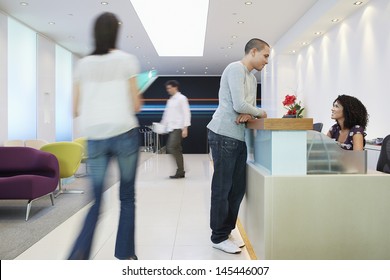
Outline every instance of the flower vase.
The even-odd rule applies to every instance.
[[[297,118],[297,115],[283,115],[283,118]]]

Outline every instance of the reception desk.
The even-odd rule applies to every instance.
[[[290,146],[291,140],[305,155],[306,163],[308,162],[308,150],[310,146],[308,142],[308,128],[289,130],[296,127],[292,121],[287,126],[283,125],[277,128],[271,128],[258,121],[247,126],[254,129],[253,149],[254,157],[247,165],[248,182],[246,195],[241,206],[239,217],[258,259],[390,259],[390,175],[363,169],[340,169],[330,168],[331,172],[327,173],[321,168],[319,174],[308,174],[308,164],[302,175],[303,166],[300,162],[297,169],[288,167],[280,168],[277,162],[283,162],[291,154],[287,153],[276,154],[284,148],[279,145]],[[303,145],[293,142],[302,137]],[[279,134],[283,136],[284,141],[280,141]],[[268,122],[279,122],[278,118]],[[261,145],[269,145],[266,150]],[[364,161],[364,157],[354,161]],[[344,171],[351,174],[342,174]]]

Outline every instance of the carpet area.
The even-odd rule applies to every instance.
[[[63,194],[54,199],[55,206],[51,206],[50,196],[46,196],[38,200],[33,202],[28,222],[25,219],[27,200],[0,200],[0,260],[12,260],[26,250],[86,205],[92,201],[92,189],[90,188],[88,176],[80,178],[72,178],[66,183],[65,187],[70,190],[75,189],[84,191],[84,194]],[[119,172],[115,161],[110,163],[107,173],[105,185],[106,189],[118,182],[119,178]],[[140,153],[139,166],[154,155],[151,153]],[[81,173],[85,171],[85,166],[81,164],[79,172]]]

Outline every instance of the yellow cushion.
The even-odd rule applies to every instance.
[[[74,139],[73,142],[77,143],[83,146],[83,161],[85,161],[88,157],[87,140],[87,138],[83,137],[79,137],[81,138]]]
[[[70,177],[74,175],[78,169],[82,159],[84,149],[82,145],[74,142],[55,142],[42,146],[40,150],[54,154],[56,156],[59,163],[60,174],[60,178],[65,178]]]

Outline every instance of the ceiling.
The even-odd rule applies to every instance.
[[[289,30],[293,26],[319,1],[313,0],[250,0],[251,5],[246,5],[246,0],[210,0],[204,51],[203,57],[159,57],[132,6],[130,0],[107,0],[108,5],[102,5],[100,0],[0,0],[0,10],[24,23],[79,56],[84,56],[92,50],[93,41],[91,36],[92,25],[96,16],[105,11],[114,12],[122,22],[118,48],[134,54],[139,58],[143,72],[155,68],[160,75],[220,75],[228,63],[242,58],[244,45],[250,38],[257,37],[263,39],[272,45],[276,44]],[[22,1],[27,2],[27,6],[20,5]],[[167,14],[166,17],[174,17],[174,14]],[[174,30],[170,36],[175,36]],[[239,20],[245,23],[238,24]]]

